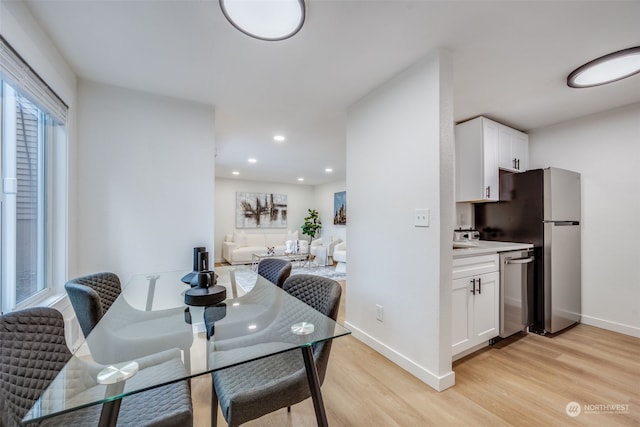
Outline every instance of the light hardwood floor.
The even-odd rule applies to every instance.
[[[440,393],[432,389],[351,336],[334,340],[328,371],[322,390],[330,426],[488,426],[640,426],[640,339],[584,325],[579,325],[553,338],[530,334],[499,344],[453,363],[456,376],[456,385]],[[250,422],[245,426],[316,426],[312,402],[308,400],[293,407],[290,414],[284,409]],[[197,427],[209,426],[211,376],[202,376],[192,381],[195,423]],[[577,402],[582,412],[576,417],[567,416],[566,407],[571,402]],[[607,413],[607,408],[599,405],[620,405],[617,413]],[[227,426],[219,411],[218,426]],[[338,320],[344,320],[343,301]]]

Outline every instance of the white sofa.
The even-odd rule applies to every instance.
[[[346,242],[341,242],[334,247],[333,256],[333,260],[337,262],[336,268],[336,272],[346,273],[347,271],[346,263],[347,259],[347,249]]]
[[[259,232],[259,233],[239,231],[234,231],[234,234],[227,234],[222,245],[222,256],[225,261],[232,265],[239,264],[248,264],[252,262],[252,254],[266,254],[268,247],[274,247],[276,254],[284,254],[287,240],[293,241],[298,240],[300,246],[299,253],[308,253],[308,241],[299,239],[298,231],[292,232],[281,232],[271,233]]]

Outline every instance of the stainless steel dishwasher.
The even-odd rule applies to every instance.
[[[504,252],[500,254],[500,329],[499,336],[505,338],[521,331],[526,331],[526,329],[531,323],[528,307],[528,302],[531,297],[532,286],[533,282],[533,263],[535,259],[532,250],[521,250],[517,251]]]

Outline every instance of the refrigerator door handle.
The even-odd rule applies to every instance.
[[[576,226],[580,225],[580,222],[578,221],[550,221],[546,220],[542,222],[545,223],[550,223],[554,225],[555,226]]]
[[[523,264],[532,263],[535,259],[534,255],[529,257],[521,258],[506,258],[505,260],[505,264]]]

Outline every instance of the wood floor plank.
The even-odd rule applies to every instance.
[[[529,334],[500,343],[455,362],[456,384],[440,394],[350,335],[334,341],[325,383],[322,388],[329,424],[333,427],[493,426],[640,426],[640,339],[585,325],[579,325],[554,337]],[[292,407],[291,414],[284,409],[245,424],[248,427],[287,426],[304,427],[316,425],[313,407],[310,399]],[[210,376],[202,376],[191,381],[196,427],[209,426]],[[566,407],[571,402],[578,402],[582,412],[576,417],[567,416]],[[605,405],[628,405],[626,410],[612,411]],[[219,412],[217,427],[227,426]],[[344,321],[344,304],[343,300],[338,320]]]

